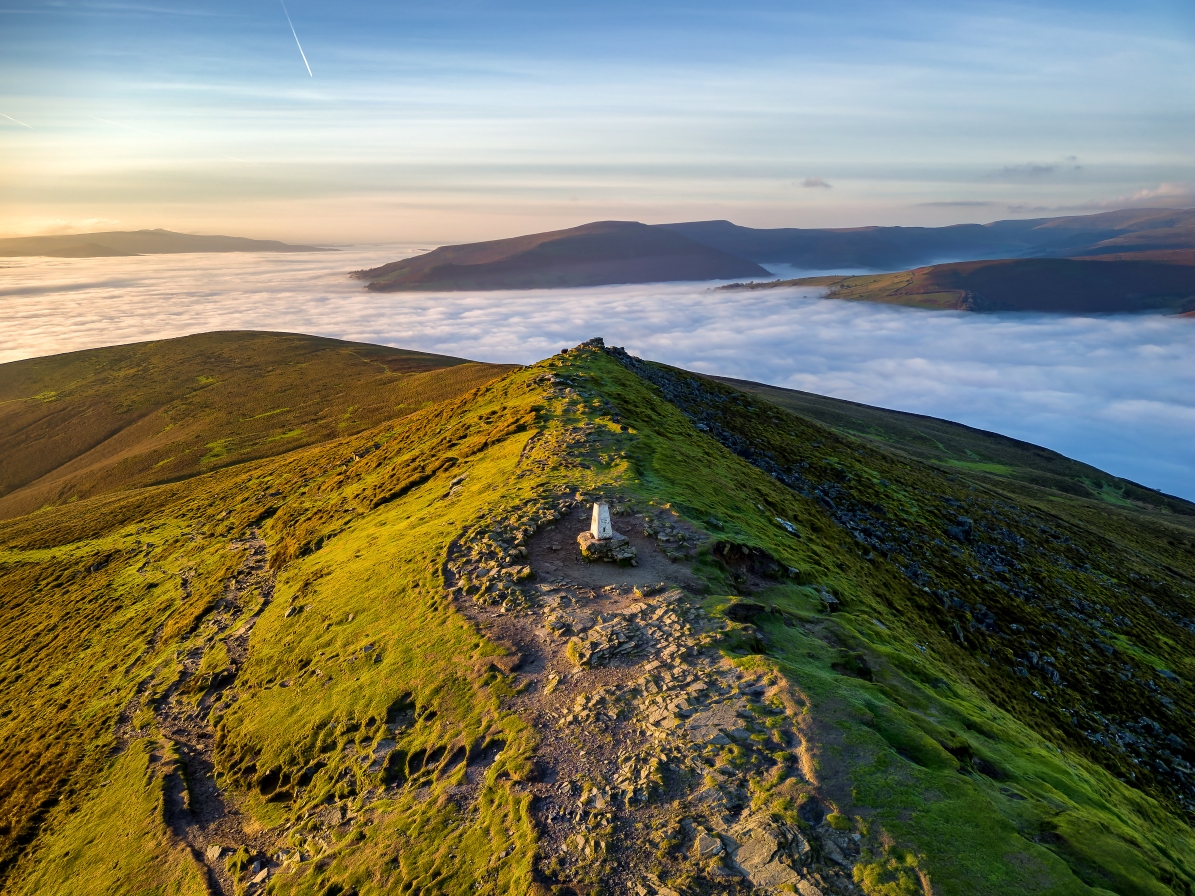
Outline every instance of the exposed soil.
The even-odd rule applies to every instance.
[[[796,698],[777,677],[745,675],[723,658],[715,643],[729,624],[706,615],[693,595],[703,587],[686,561],[703,536],[682,526],[672,513],[655,508],[645,516],[615,516],[615,528],[637,548],[637,567],[583,561],[575,537],[589,526],[589,507],[564,500],[559,518],[520,543],[509,556],[526,558],[535,582],[521,587],[522,599],[493,597],[512,592],[486,589],[484,563],[504,537],[490,533],[484,546],[458,545],[447,565],[448,582],[459,608],[491,638],[513,651],[505,666],[516,676],[517,694],[508,704],[541,733],[536,781],[525,785],[541,835],[543,883],[583,889],[600,882],[614,892],[670,894],[678,880],[691,892],[767,892],[781,884],[804,885],[803,893],[855,892],[847,873],[858,850],[856,842],[832,832],[819,816],[805,835],[750,810],[751,793],[769,776],[799,778],[799,735],[791,722]]]

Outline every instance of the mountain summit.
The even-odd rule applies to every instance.
[[[234,333],[234,349],[217,351],[217,334],[164,346],[170,369],[222,380],[237,412],[196,421],[173,450],[198,452],[208,426],[239,453],[229,467],[173,462],[160,480],[141,458],[168,453],[157,422],[187,406],[182,372],[166,381],[139,430],[125,420],[132,362],[149,371],[153,345],[109,355],[85,378],[86,358],[22,369],[10,406],[80,402],[137,434],[125,483],[118,453],[100,452],[96,488],[72,466],[32,511],[0,522],[0,872],[6,894],[351,894],[912,894],[1175,894],[1195,886],[1195,507],[995,434],[752,384],[721,382],[634,357],[597,339],[517,370],[300,337]],[[626,538],[630,549],[587,562],[577,539],[592,527],[598,505],[596,540]],[[49,440],[71,420],[40,412],[34,438]],[[294,450],[274,452],[271,436],[311,426]],[[9,446],[30,418],[16,414],[0,424]],[[56,449],[64,467],[85,453]],[[253,407],[263,369],[271,380]]]

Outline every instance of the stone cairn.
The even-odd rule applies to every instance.
[[[589,561],[600,561],[623,563],[637,565],[635,549],[627,537],[614,531],[611,522],[609,505],[603,502],[594,503],[590,530],[577,535],[583,558]]]

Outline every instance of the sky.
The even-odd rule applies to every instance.
[[[733,376],[957,421],[1043,445],[1145,485],[1195,501],[1195,321],[1157,315],[969,314],[820,299],[816,290],[777,289],[727,293],[703,283],[654,284],[567,290],[380,294],[367,292],[344,271],[371,267],[405,253],[396,246],[328,253],[153,256],[86,260],[0,258],[0,363],[63,351],[224,329],[278,330],[323,335],[489,361],[530,363],[597,335],[638,355],[698,371]]]
[[[434,3],[302,0],[280,0],[0,0],[0,236],[150,227],[333,244],[412,241],[427,245],[499,237],[612,218],[660,222],[722,218],[753,226],[853,226],[869,224],[938,224],[1075,213],[1123,206],[1195,206],[1195,5],[1186,0],[1005,3],[759,0],[601,0],[438,0]]]

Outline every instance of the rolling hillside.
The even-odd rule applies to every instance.
[[[633,222],[608,221],[589,224],[575,228],[508,239],[438,248],[432,252],[353,274],[375,292],[482,289],[516,289],[594,286],[608,284],[720,279],[731,279],[744,276],[768,276],[768,272],[757,264],[702,245],[679,234]]]
[[[0,257],[32,257],[36,256],[70,258],[112,257],[159,254],[180,254],[222,252],[309,252],[332,251],[311,246],[293,245],[271,240],[258,240],[229,236],[181,234],[160,229],[155,230],[121,231],[0,239]]]
[[[0,887],[14,894],[642,893],[647,894],[1176,894],[1195,886],[1195,530],[1187,503],[1118,491],[1117,501],[1025,479],[1018,471],[1059,463],[1058,482],[1074,482],[1077,468],[976,432],[813,398],[761,394],[631,357],[596,340],[349,434],[161,485],[135,484],[0,522]],[[638,565],[584,562],[576,544],[595,500],[607,501]],[[963,447],[1014,472],[947,463]]]
[[[1164,516],[1195,516],[1195,504],[1122,479],[1048,449],[1002,435],[927,416],[878,408],[840,399],[725,377],[712,378],[806,418],[814,420],[843,434],[863,440],[880,449],[900,453],[919,461],[933,464],[954,475],[970,479],[978,485],[1013,490],[1022,496],[1050,501],[1056,506],[1080,506],[1074,502],[1058,503],[1058,499],[1078,498]]]
[[[475,387],[509,369],[416,352],[308,336],[253,332],[228,332],[70,353],[0,365],[0,451],[6,459],[0,472],[0,519],[122,488],[168,482],[361,431]]]
[[[868,301],[917,307],[982,312],[1011,312],[1098,313],[1161,311],[1179,314],[1195,310],[1195,266],[1159,260],[1043,259],[1007,259],[944,264],[887,274],[838,277],[833,276],[735,284],[724,289],[752,289],[815,285],[828,287],[827,298]]]

